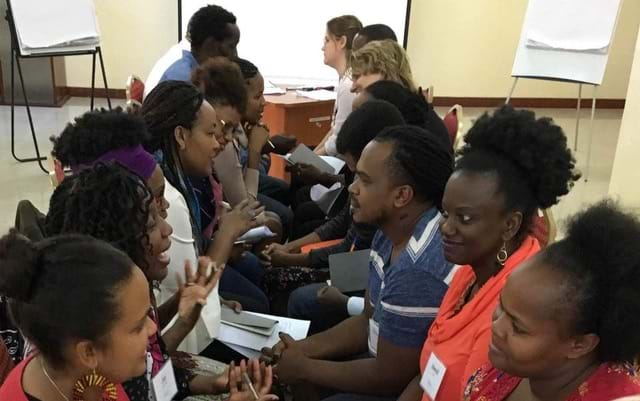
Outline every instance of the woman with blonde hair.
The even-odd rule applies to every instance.
[[[383,40],[381,41],[372,41],[352,53],[350,58],[351,78],[353,82],[351,90],[354,92],[359,93],[368,86],[377,81],[386,80],[398,82],[411,91],[415,93],[418,89],[414,82],[408,58],[406,52],[397,42],[390,40]]]

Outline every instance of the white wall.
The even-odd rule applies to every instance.
[[[609,194],[620,199],[623,205],[636,209],[640,212],[640,174],[638,170],[638,155],[640,155],[640,42],[640,30],[639,30],[630,80],[627,95],[627,99],[621,125],[609,189]]]

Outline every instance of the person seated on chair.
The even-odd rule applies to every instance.
[[[242,201],[229,212],[216,215],[213,220],[204,218],[193,182],[211,176],[214,160],[226,144],[226,139],[215,110],[204,98],[203,94],[190,83],[179,81],[163,81],[146,98],[141,109],[141,115],[147,125],[151,137],[143,146],[158,157],[166,178],[167,198],[172,205],[168,212],[170,222],[188,222],[177,227],[173,224],[174,230],[179,230],[181,240],[193,246],[198,255],[207,255],[220,265],[228,264],[220,283],[220,291],[225,294],[225,299],[240,301],[249,310],[267,313],[268,301],[261,288],[264,271],[257,257],[234,244],[239,237],[251,228],[265,223],[262,207],[256,202]],[[210,227],[219,219],[228,219],[225,223],[220,222],[215,233]]]
[[[488,353],[490,362],[479,370],[469,379],[464,395],[464,401],[543,400],[591,401],[609,400],[640,394],[640,377],[635,364],[640,353],[640,345],[637,334],[640,329],[640,303],[636,295],[640,282],[640,222],[635,214],[622,212],[612,201],[602,201],[570,218],[564,239],[550,245],[511,274],[506,283],[491,319],[491,339]]]
[[[212,57],[222,56],[230,59],[237,57],[237,48],[240,38],[240,33],[235,16],[224,8],[216,5],[207,5],[196,11],[190,19],[187,28],[186,40],[168,50],[156,63],[152,69],[145,83],[144,98],[148,95],[159,82],[170,80],[190,81],[191,75],[197,66]]]
[[[353,51],[358,50],[371,41],[390,40],[397,42],[397,37],[393,30],[388,26],[384,24],[372,24],[366,26],[361,29],[355,37],[353,41]]]
[[[363,26],[358,18],[352,15],[343,15],[331,19],[327,22],[322,49],[323,53],[324,64],[334,69],[338,74],[339,81],[336,91],[336,98],[333,111],[330,130],[315,148],[314,152],[319,155],[337,156],[337,151],[335,145],[337,135],[342,125],[352,110],[352,102],[355,97],[350,90],[352,83],[349,68],[349,60],[351,55],[353,39]]]
[[[151,287],[141,269],[123,252],[104,242],[85,235],[61,235],[33,243],[12,230],[0,240],[0,293],[12,299],[11,310],[25,336],[37,347],[37,351],[14,368],[0,389],[0,399],[20,401],[45,401],[67,399],[130,401],[120,383],[141,375],[146,378],[149,341],[157,334],[157,325],[149,315],[152,306]],[[232,391],[232,400],[246,400],[248,389],[239,390],[237,384],[243,371],[232,366],[224,380]],[[274,399],[268,394],[271,381],[271,370],[259,367],[256,361],[251,361],[251,367],[264,375],[264,380],[254,380],[263,399]],[[148,393],[138,399],[148,399]]]
[[[169,260],[167,252],[171,245],[172,228],[161,216],[149,190],[139,176],[116,162],[99,162],[92,167],[87,167],[62,182],[53,193],[46,221],[46,232],[48,236],[67,234],[85,234],[106,241],[126,253],[142,271],[150,285],[161,282],[167,277]],[[192,289],[186,290],[182,288],[167,301],[161,304],[157,302],[154,293],[150,293],[152,309],[151,317],[160,330],[168,329],[163,335],[155,334],[149,352],[157,353],[153,371],[157,372],[168,359],[161,356],[174,353],[199,320],[203,308],[194,301],[200,302],[209,297],[219,277],[213,274],[202,283],[193,282]],[[206,381],[201,378],[193,380],[195,375],[177,368],[176,375],[183,394],[207,394]],[[125,389],[132,400],[142,400],[139,394],[148,395],[149,383],[145,376],[124,383]],[[185,276],[186,265],[193,262],[183,262],[181,278]],[[177,313],[178,318],[175,324],[168,324]],[[218,376],[224,368],[218,364],[218,372]]]
[[[246,59],[239,58],[234,60],[241,70],[247,91],[247,107],[242,118],[244,135],[251,138],[254,131],[261,136],[265,134],[263,130],[269,135],[269,129],[262,121],[265,104],[264,91],[264,79],[257,67]],[[279,134],[271,136],[269,140],[262,150],[263,158],[259,171],[260,172],[258,193],[274,199],[287,206],[290,204],[289,194],[290,190],[288,183],[278,178],[269,175],[270,159],[269,153],[273,152],[284,156],[291,151],[297,143],[296,137]],[[245,147],[248,155],[249,147]],[[243,157],[247,162],[249,157]]]
[[[336,322],[349,316],[361,313],[362,309],[362,298],[348,297],[332,287],[327,288],[324,284],[308,285],[296,290],[291,294],[288,311],[290,316],[302,319],[310,319],[312,327],[329,327]],[[414,94],[399,85],[392,83],[391,90],[380,91],[380,99],[384,100],[389,99],[391,103],[400,108],[401,113],[405,121],[410,121],[409,125],[425,127],[424,99],[418,94]],[[357,161],[362,150],[367,143],[374,138],[377,132],[369,129],[360,131],[347,131],[343,130],[339,133],[337,142],[339,151],[347,161]],[[440,141],[445,147],[450,148],[448,136],[428,131],[435,139]],[[368,108],[372,101],[377,104],[378,100],[368,100],[363,104],[355,108],[353,114],[359,115],[361,107]],[[381,81],[378,83],[386,83],[391,81]],[[372,99],[370,96],[364,99]],[[280,256],[276,254],[276,259]],[[371,86],[379,85],[376,83]]]
[[[321,312],[315,313],[307,312],[307,308],[298,305],[293,299],[306,298],[301,294],[308,294],[311,290],[314,295],[309,302],[314,303],[316,291],[308,288],[316,288],[328,279],[329,255],[356,250],[369,249],[377,228],[369,224],[352,222],[350,202],[346,202],[341,212],[303,239],[284,244],[270,244],[262,255],[266,265],[271,267],[265,275],[265,284],[267,291],[272,299],[279,296],[289,303],[288,316],[312,320],[310,332],[317,332],[330,327],[347,317],[343,313]],[[356,164],[365,146],[374,136],[385,128],[405,124],[402,116],[393,105],[382,101],[371,101],[349,115],[340,132],[338,144],[350,170],[355,171]],[[307,253],[300,253],[300,246],[335,238],[343,238],[341,242],[335,245],[313,250]],[[294,291],[289,299],[289,293]],[[343,146],[346,142],[350,146]]]
[[[453,158],[450,151],[421,128],[405,125],[387,128],[366,146],[356,166],[356,181],[349,187],[354,221],[375,224],[379,229],[372,243],[369,282],[363,313],[348,319],[328,330],[299,341],[294,341],[286,335],[281,335],[281,342],[272,348],[263,350],[265,358],[275,362],[274,372],[281,382],[292,384],[308,384],[340,393],[334,399],[366,399],[371,396],[394,400],[417,373],[420,348],[447,289],[446,279],[454,266],[445,260],[438,226],[442,197],[445,185],[453,169]]]
[[[390,40],[383,40],[379,41],[372,41],[352,53],[350,59],[351,74],[353,83],[351,90],[354,92],[359,93],[373,83],[382,80],[388,80],[396,82],[405,87],[412,92],[416,92],[419,90],[414,81],[409,61],[406,52],[397,42]]]
[[[204,94],[205,98],[215,108],[228,142],[223,150],[214,158],[215,181],[222,185],[225,199],[233,206],[247,199],[258,200],[270,212],[276,215],[270,217],[267,225],[282,238],[283,227],[291,225],[292,213],[289,208],[276,200],[259,193],[260,167],[262,150],[268,142],[268,132],[254,132],[255,135],[246,135],[242,127],[243,117],[247,107],[248,99],[244,78],[237,64],[223,57],[216,57],[209,60],[195,70],[192,76],[192,83]],[[209,178],[195,181],[195,187],[202,194],[212,193],[207,189]],[[205,196],[201,196],[201,207],[212,202]]]

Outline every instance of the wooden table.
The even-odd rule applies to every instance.
[[[284,95],[265,95],[266,103],[263,116],[263,120],[269,128],[272,135],[284,133],[294,135],[299,142],[311,147],[319,144],[330,128],[334,104],[334,100],[322,101],[314,100],[296,95],[295,91],[289,91]],[[269,174],[276,177],[287,179],[284,169],[284,161],[279,157],[271,155],[271,167]]]

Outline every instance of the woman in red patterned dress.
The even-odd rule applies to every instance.
[[[551,245],[511,274],[501,294],[500,302],[493,316],[492,335],[489,356],[492,366],[483,367],[471,377],[464,395],[465,401],[604,401],[640,393],[640,379],[633,364],[640,350],[637,334],[640,329],[640,298],[636,295],[640,284],[640,222],[636,217],[622,212],[606,200],[573,217],[568,227],[565,239]]]

